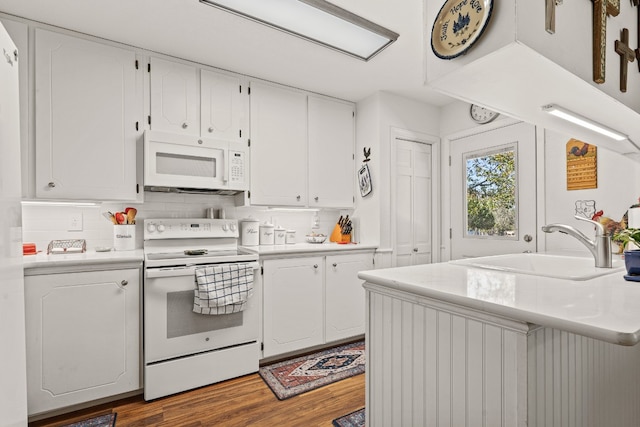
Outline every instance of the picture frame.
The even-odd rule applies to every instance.
[[[369,169],[367,164],[365,164],[358,170],[358,180],[361,196],[364,197],[371,193],[372,189],[372,183]]]

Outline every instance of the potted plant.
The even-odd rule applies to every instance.
[[[628,274],[625,278],[631,276],[635,276],[640,282],[640,229],[634,228],[625,228],[613,234],[613,241],[619,243],[625,248],[624,255],[626,269]]]

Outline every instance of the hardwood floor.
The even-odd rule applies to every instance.
[[[364,407],[365,401],[365,374],[357,375],[283,401],[279,401],[257,373],[145,403],[141,395],[41,421],[30,423],[29,427],[58,427],[94,416],[117,412],[116,427],[137,427],[141,426],[180,427],[218,426],[226,427],[264,426],[269,427],[295,427],[299,426],[312,427],[328,427],[332,425],[332,420]]]

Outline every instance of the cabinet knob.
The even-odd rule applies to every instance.
[[[212,128],[214,127],[209,127],[208,130],[209,133],[212,133],[214,129]]]
[[[203,145],[203,141],[200,139],[196,142],[201,145],[202,143]]]
[[[48,187],[53,188],[55,187],[55,183],[53,182],[49,182],[48,185]]]
[[[126,280],[122,280],[121,283],[122,286],[126,286],[128,285],[128,281]]]
[[[189,126],[188,125],[187,123],[183,123],[182,126],[183,129],[185,129]]]
[[[318,268],[318,264],[314,264],[313,268],[314,267],[316,270]]]
[[[317,195],[314,199],[317,203],[319,199],[319,198]]]
[[[413,248],[413,252],[418,252],[418,248]]]
[[[333,263],[332,265],[333,267],[337,267],[337,263]]]
[[[296,198],[297,201],[300,201],[301,197],[299,194]]]

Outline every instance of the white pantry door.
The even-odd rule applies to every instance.
[[[403,266],[432,263],[432,145],[416,139],[395,136],[392,158],[395,170],[392,195],[393,235],[394,246],[393,259],[393,266]]]
[[[536,147],[535,126],[524,123],[519,123],[451,141],[451,163],[450,172],[451,194],[451,259],[455,259],[529,251],[536,252]]]

